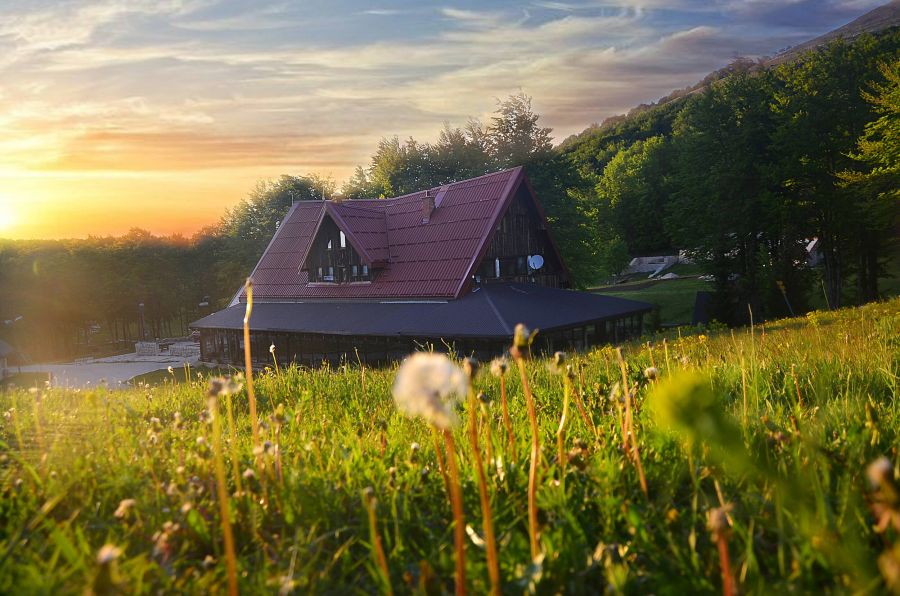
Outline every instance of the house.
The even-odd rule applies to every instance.
[[[640,334],[650,304],[569,290],[570,276],[547,225],[545,215],[522,168],[515,168],[390,199],[298,202],[293,204],[252,273],[254,303],[251,321],[251,351],[259,362],[270,359],[269,348],[273,343],[279,360],[314,365],[324,361],[384,362],[402,358],[413,350],[430,346],[485,357],[500,354],[508,345],[517,322],[539,330],[540,350],[580,349]],[[199,331],[202,361],[238,364],[243,362],[242,326],[246,297],[241,289],[228,307],[191,324]]]

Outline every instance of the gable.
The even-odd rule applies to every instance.
[[[308,283],[354,283],[371,281],[372,271],[372,260],[367,256],[363,258],[351,242],[347,234],[327,212],[321,220],[302,266],[302,271],[306,272]]]
[[[494,227],[487,249],[474,269],[470,281],[472,285],[501,282],[534,283],[547,287],[564,288],[569,286],[569,275],[557,251],[542,213],[532,198],[526,185],[521,184]],[[534,267],[534,257],[540,257],[543,263],[540,267]]]

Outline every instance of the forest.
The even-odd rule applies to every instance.
[[[900,31],[896,28],[878,36],[862,35],[851,42],[837,41],[777,67],[740,68],[689,93],[625,118],[612,118],[554,146],[551,128],[543,127],[529,97],[522,92],[499,102],[488,123],[472,119],[462,127],[445,124],[433,142],[385,137],[372,156],[339,190],[333,180],[311,172],[262,182],[214,225],[190,237],[158,237],[138,228],[121,237],[44,241],[0,240],[0,335],[36,361],[117,351],[138,337],[138,304],[143,304],[148,336],[163,338],[187,334],[189,322],[227,303],[252,268],[292,201],[327,198],[390,197],[519,165],[524,165],[578,286],[589,287],[614,276],[633,256],[686,251],[715,281],[714,318],[728,324],[744,323],[749,304],[756,317],[784,317],[789,304],[799,314],[821,303],[830,308],[878,300],[890,261],[896,254],[897,209],[900,190]],[[809,267],[805,248],[813,238],[818,240],[822,265]]]

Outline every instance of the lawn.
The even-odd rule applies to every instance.
[[[130,382],[133,386],[144,385],[152,387],[163,386],[170,384],[183,384],[186,380],[186,374],[196,382],[199,379],[206,379],[217,376],[227,376],[236,373],[236,369],[230,368],[221,368],[217,367],[211,368],[203,366],[197,367],[193,367],[186,371],[184,367],[179,366],[175,366],[170,373],[168,367],[133,377]]]
[[[470,593],[488,593],[492,582],[485,514],[489,510],[496,538],[500,587],[507,593],[722,593],[726,585],[736,593],[884,593],[900,564],[900,507],[896,470],[900,440],[900,300],[769,323],[732,333],[654,337],[623,346],[624,367],[611,347],[571,357],[559,367],[543,359],[522,362],[534,399],[533,415],[515,362],[504,376],[510,423],[506,425],[499,379],[483,369],[473,380],[473,395],[455,409],[459,422],[443,436],[397,410],[391,395],[398,369],[291,368],[254,375],[259,439],[255,439],[247,387],[207,400],[207,380],[110,392],[103,389],[0,392],[5,422],[0,428],[0,593],[224,593],[233,577],[243,593],[450,593],[462,571]],[[458,462],[463,524],[453,524],[454,462]],[[442,412],[431,392],[407,394],[404,403],[430,404]],[[446,381],[436,373],[407,382]],[[533,505],[528,469],[535,459]],[[457,566],[457,538],[466,551]],[[533,450],[532,423],[537,427],[538,448]],[[455,372],[446,390],[462,383]]]
[[[39,372],[25,372],[21,373],[15,373],[0,381],[0,388],[6,388],[12,386],[21,388],[44,387],[45,383],[48,379],[48,374]]]
[[[712,284],[696,278],[660,280],[645,288],[624,291],[606,288],[602,290],[602,294],[647,302],[658,306],[660,313],[660,323],[665,324],[688,324],[692,322],[696,292],[704,290],[711,290]]]

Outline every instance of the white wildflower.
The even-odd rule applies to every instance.
[[[468,381],[462,370],[443,354],[425,353],[420,352],[412,355],[404,360],[397,373],[393,387],[393,397],[398,408],[407,415],[412,417],[419,416],[438,428],[445,429],[453,425],[458,421],[452,405],[456,402],[465,399],[468,389]]]

